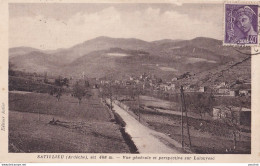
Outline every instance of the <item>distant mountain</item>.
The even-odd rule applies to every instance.
[[[35,51],[39,51],[40,53],[40,51],[41,50],[30,47],[17,47],[13,48],[10,48],[9,51],[9,58],[12,58],[20,55],[24,55]]]
[[[141,50],[148,47],[150,43],[142,40],[131,38],[127,39],[123,38],[113,38],[101,36],[91,40],[89,40],[80,44],[74,46],[70,48],[62,50],[62,51],[54,53],[54,56],[62,57],[65,62],[67,63],[71,62],[76,59],[85,55],[91,52],[99,50],[104,50],[116,47],[124,49]]]
[[[14,66],[14,68],[19,70],[31,72],[41,72],[41,73],[46,71],[48,72],[57,71],[58,67],[60,67],[59,59],[55,57],[52,55],[47,54],[37,51],[33,51],[26,54],[18,55],[14,57],[10,57],[9,60]]]
[[[62,69],[63,72],[68,73],[74,73],[71,75],[77,76],[81,76],[83,72],[90,77],[103,77],[109,75],[115,78],[121,77],[125,75],[135,75],[140,74],[144,72],[148,72],[149,70],[148,66],[142,66],[148,62],[150,57],[148,53],[143,51],[131,50],[126,50],[117,48],[113,48],[108,50],[95,51],[77,59]]]
[[[47,71],[53,74],[78,76],[84,74],[90,77],[102,77],[108,75],[115,77],[119,77],[127,75],[131,75],[139,74],[143,72],[149,72],[165,78],[172,77],[187,72],[191,71],[194,73],[202,72],[245,57],[245,55],[240,53],[231,47],[222,46],[222,41],[213,39],[201,37],[190,40],[172,40],[168,39],[151,42],[147,42],[142,40],[131,38],[112,38],[102,36],[82,43],[69,48],[47,51],[24,47],[20,48],[12,48],[9,50],[10,58],[10,63],[13,63],[16,69],[20,69],[32,72],[42,72]],[[249,48],[240,48],[240,52],[248,52]]]

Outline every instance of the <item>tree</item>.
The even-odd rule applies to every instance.
[[[66,78],[62,78],[60,75],[58,78],[56,78],[54,83],[55,85],[56,86],[52,88],[50,92],[50,95],[54,96],[58,99],[56,100],[59,101],[61,97],[64,90],[63,88],[64,86],[68,87],[69,85],[69,79],[65,77]],[[46,72],[46,76],[47,78],[47,74]]]
[[[137,105],[138,111],[138,117],[139,123],[141,118],[140,109],[140,96],[142,93],[142,88],[139,86],[135,86],[133,87],[133,91],[134,99],[135,99],[137,95],[137,103],[138,107]]]
[[[68,87],[69,85],[69,79],[65,77],[63,79],[60,75],[56,80],[55,78],[55,85],[61,87],[65,86]]]
[[[102,87],[100,92],[102,96],[103,99],[104,97],[104,99],[108,97],[110,100],[110,105],[109,106],[111,110],[113,107],[112,103],[113,101],[113,89],[111,88],[113,88],[110,82],[109,84],[107,84]]]
[[[47,71],[46,73],[45,71],[44,76],[44,83],[48,83]]]
[[[225,106],[228,112],[227,112],[225,117],[223,118],[223,122],[229,127],[232,133],[233,139],[233,150],[235,151],[237,148],[239,142],[241,138],[241,135],[242,129],[240,125],[240,118],[242,110],[243,105],[241,103],[239,107],[237,107],[231,104],[235,104],[233,102],[229,101]],[[239,103],[246,102],[245,99],[246,98],[240,97],[236,99]],[[223,109],[222,111],[224,111]]]
[[[9,62],[9,66],[8,71],[9,76],[14,76],[15,75],[14,66],[15,68],[14,64],[13,64]]]
[[[189,108],[190,109],[194,111],[194,112],[199,114],[202,120],[203,115],[205,116],[206,113],[210,113],[212,109],[213,101],[214,103],[214,98],[212,93],[210,94],[204,94],[200,93],[198,94],[194,94],[186,95],[187,99],[188,99],[187,101]]]
[[[82,82],[78,81],[73,85],[73,89],[72,96],[76,97],[78,100],[78,104],[80,105],[83,98],[86,97],[90,97],[91,95],[88,90],[89,86],[89,85],[85,80],[83,85]]]
[[[238,112],[234,110],[234,107],[232,106],[226,106],[227,110],[228,108],[229,113],[227,113],[225,117],[223,119],[224,123],[231,129],[233,138],[233,150],[236,150],[238,141],[238,137],[240,137],[240,133],[241,131],[239,126],[239,122],[238,115],[239,117],[241,112],[242,106]]]
[[[56,100],[59,101],[61,96],[62,96],[62,91],[63,91],[61,87],[53,87],[51,91],[50,90],[50,95],[54,96],[58,99]]]

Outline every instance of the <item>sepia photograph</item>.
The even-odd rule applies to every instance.
[[[253,4],[195,3],[182,3],[176,0],[176,3],[42,3],[8,3],[8,10],[9,17],[8,30],[8,153],[59,153],[154,154],[251,154],[251,126],[251,47],[245,45],[258,44],[258,5]]]

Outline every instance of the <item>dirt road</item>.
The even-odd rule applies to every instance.
[[[162,133],[157,132],[143,125],[126,111],[124,110],[114,103],[113,104],[113,108],[115,112],[119,114],[126,124],[125,129],[126,133],[127,133],[131,136],[133,141],[137,148],[139,153],[173,153],[175,154],[180,153],[184,153],[181,148],[181,144]]]

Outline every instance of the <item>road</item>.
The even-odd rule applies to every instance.
[[[33,92],[23,91],[19,91],[13,90],[15,91],[9,91],[9,93],[23,94],[29,94]]]
[[[165,153],[171,153],[176,154],[180,153],[184,153],[186,152],[182,151],[181,144],[162,133],[160,133],[151,129],[147,127],[142,124],[127,112],[114,103],[113,104],[113,108],[116,113],[119,114],[126,124],[125,129],[126,133],[127,133],[131,136],[133,141],[137,148],[139,153],[156,153],[160,154]]]

